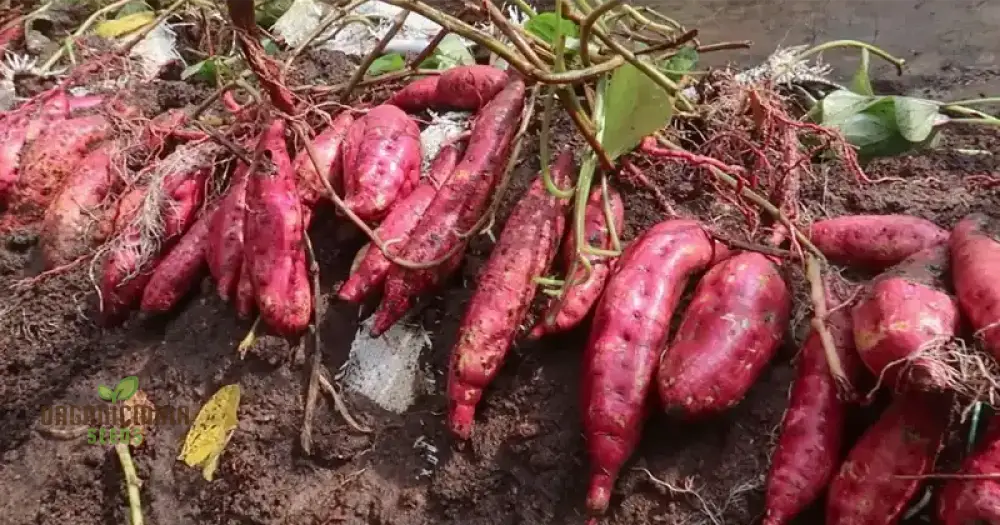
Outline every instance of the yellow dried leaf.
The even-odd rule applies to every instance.
[[[155,14],[151,11],[143,11],[128,15],[118,19],[104,21],[96,27],[95,32],[97,35],[105,38],[115,38],[130,33],[139,29],[152,22],[155,18]]]
[[[183,461],[189,466],[202,466],[204,479],[211,482],[220,457],[238,424],[237,412],[240,399],[240,388],[238,384],[223,386],[205,403],[199,412],[188,433],[178,459]]]

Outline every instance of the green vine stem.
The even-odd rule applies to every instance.
[[[897,57],[878,47],[864,42],[853,40],[836,40],[821,44],[802,52],[794,58],[797,61],[802,61],[812,56],[831,49],[844,47],[865,49],[895,66],[899,75],[903,74],[903,68],[905,60]]]

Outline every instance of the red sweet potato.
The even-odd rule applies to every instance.
[[[919,479],[901,479],[895,476],[919,476],[931,472],[944,440],[950,420],[951,396],[923,393],[914,393],[894,399],[890,406],[853,447],[829,486],[825,525],[894,525],[898,523],[906,505],[922,483]]]
[[[507,82],[508,76],[505,71],[488,65],[468,65],[451,68],[441,74],[437,85],[436,96],[436,102],[439,107],[451,109],[475,111],[483,107],[497,95],[503,89]]]
[[[141,302],[141,311],[149,313],[163,313],[171,310],[194,285],[205,267],[206,260],[205,256],[212,212],[199,217],[177,243],[157,265],[144,289]]]
[[[386,103],[396,106],[408,112],[418,112],[438,106],[437,101],[437,93],[439,76],[434,75],[425,77],[412,81],[392,96]]]
[[[322,181],[323,178],[327,179],[335,191],[339,194],[343,193],[342,173],[341,144],[349,128],[354,121],[352,114],[348,111],[344,111],[335,118],[329,127],[312,140],[312,146],[318,163],[324,172],[321,176],[307,151],[304,147],[295,156],[293,167],[296,177],[296,183],[303,207],[303,211],[307,216],[303,222],[308,225],[311,221],[311,211],[327,192]]]
[[[660,223],[648,230],[626,248],[596,307],[584,360],[581,390],[584,429],[591,466],[591,478],[586,505],[591,514],[604,513],[609,505],[613,485],[621,467],[632,453],[639,439],[642,426],[650,408],[648,394],[662,350],[668,341],[670,321],[688,279],[709,264],[713,257],[713,242],[699,222],[690,220],[668,220]]]
[[[421,161],[420,130],[414,121],[404,112],[395,106],[384,104],[374,108],[351,125],[342,143],[343,171],[343,183],[346,206],[365,221],[379,221],[386,215],[394,203],[410,194],[419,182]]]
[[[947,481],[939,494],[937,507],[938,519],[941,525],[961,525],[994,524],[1000,523],[1000,479],[956,479]],[[982,444],[975,453],[965,459],[958,474],[966,476],[977,476],[996,475],[1000,470],[1000,419],[993,419]]]
[[[437,193],[439,187],[446,182],[458,161],[460,150],[453,144],[442,148],[432,164],[427,180],[421,182],[411,194],[397,203],[376,230],[376,235],[386,243],[392,243],[388,248],[392,255],[396,255],[407,240],[410,233],[421,219]],[[348,279],[342,285],[338,293],[340,299],[352,302],[359,302],[383,283],[392,264],[383,252],[369,243],[363,248],[364,252]]]
[[[99,223],[104,215],[100,210],[118,177],[111,163],[117,147],[110,140],[88,154],[72,174],[47,210],[43,219],[40,243],[45,268],[50,269],[66,264],[84,255],[96,244],[102,242],[105,231]]]
[[[869,370],[885,384],[894,388],[913,387],[924,390],[939,390],[948,388],[946,364],[934,356],[933,348],[952,337],[958,329],[959,316],[956,300],[944,291],[944,284],[941,279],[948,269],[948,244],[943,244],[921,251],[881,274],[868,284],[866,291],[852,310],[855,343],[862,360]]]
[[[530,334],[528,338],[537,339],[548,333],[555,333],[567,331],[579,324],[587,315],[603,291],[606,282],[612,271],[615,260],[592,255],[586,255],[592,266],[589,273],[582,265],[578,265],[575,273],[567,278],[571,283],[565,291],[566,295],[561,301],[558,297],[550,299],[548,307]],[[587,203],[584,235],[590,245],[602,249],[612,249],[611,237],[604,208],[601,188],[596,188],[591,193]],[[624,208],[620,193],[609,187],[609,202],[617,234],[621,235],[624,224]],[[571,268],[578,257],[574,231],[571,227],[567,232],[562,251],[564,264],[567,269]]]
[[[547,191],[539,176],[532,184],[526,194],[515,206],[488,261],[477,277],[477,286],[459,328],[451,354],[448,387],[450,432],[459,439],[470,439],[476,408],[484,390],[497,374],[537,291],[536,277],[543,275],[555,257],[565,225],[565,212],[570,200],[556,198]],[[551,168],[552,181],[562,188],[569,180],[573,165],[573,154],[569,149],[563,151]]]
[[[458,236],[473,227],[487,207],[492,190],[508,159],[509,150],[517,129],[525,97],[525,84],[521,78],[512,78],[506,87],[478,113],[472,124],[466,150],[461,160],[446,183],[441,187],[398,256],[409,261],[428,262],[437,260],[468,241]],[[405,314],[415,297],[434,287],[460,264],[462,249],[458,249],[452,259],[440,267],[423,270],[412,270],[394,265],[387,274],[383,299],[377,311],[371,332],[377,336],[389,328]]]
[[[907,215],[857,215],[839,217],[818,221],[811,226],[810,239],[822,253],[832,261],[840,264],[860,266],[879,270],[899,263],[908,257],[926,248],[942,243],[948,239],[948,232],[927,220]]]
[[[1000,240],[1000,220],[981,214],[973,214],[960,221],[952,231],[950,241],[950,251],[953,283],[961,310],[984,343],[985,347],[996,359],[1000,361],[1000,278]]]
[[[838,397],[838,386],[830,370],[819,333],[814,331],[809,334],[800,351],[788,404],[782,422],[778,442],[772,457],[765,493],[765,514],[763,525],[785,525],[816,500],[827,486],[840,463],[848,402]],[[834,310],[836,299],[828,290],[827,295],[831,313],[826,322],[840,361],[848,378],[855,384],[862,367],[854,347],[853,332],[849,311],[845,309]]]
[[[13,19],[4,21],[0,26],[0,57],[4,56],[5,52],[9,49],[13,48],[24,36],[24,19],[16,15]]]
[[[248,165],[239,161],[234,171],[228,191],[222,199],[217,210],[213,215],[209,229],[209,241],[206,257],[211,275],[216,282],[216,286],[219,297],[227,301],[235,295],[244,258],[244,228],[246,209],[246,190],[248,182]]]
[[[246,193],[246,213],[244,235],[245,264],[256,295],[256,303],[263,320],[280,334],[294,335],[308,328],[311,311],[311,292],[302,253],[304,249],[303,240],[302,208],[295,185],[294,172],[286,149],[284,120],[276,119],[269,126],[261,138],[258,148],[265,150],[270,165],[249,175]],[[296,302],[302,300],[304,296],[309,307]]]
[[[659,396],[664,409],[670,413],[692,418],[722,412],[740,402],[775,354],[787,330],[791,306],[791,295],[777,266],[767,256],[754,252],[746,252],[734,256],[711,268],[698,284],[693,298],[682,318],[673,342],[660,362],[657,374]]]
[[[249,273],[249,266],[244,259],[241,259],[239,276],[235,294],[235,305],[239,319],[247,319],[252,315],[256,304],[256,296],[253,283]]]

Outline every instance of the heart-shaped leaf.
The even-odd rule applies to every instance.
[[[673,114],[673,97],[636,67],[630,64],[625,64],[617,69],[610,79],[605,98],[605,122],[602,135],[602,144],[612,160],[636,147],[642,139],[667,125]]]
[[[895,116],[900,134],[911,142],[917,143],[922,142],[930,136],[939,117],[939,107],[936,103],[926,100],[915,98],[897,96],[893,98],[895,105]]]
[[[540,38],[550,44],[554,44],[560,33],[568,38],[579,38],[579,28],[576,23],[560,16],[554,12],[542,12],[530,18],[524,25],[524,29]]]
[[[114,401],[125,401],[131,398],[138,390],[138,378],[135,376],[129,376],[119,381],[114,390]]]
[[[102,384],[98,386],[98,392],[99,398],[103,400],[108,402],[112,402],[114,398],[114,393],[112,389]]]

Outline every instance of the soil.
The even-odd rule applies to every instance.
[[[485,234],[475,238],[460,272],[427,302],[419,319],[433,343],[422,356],[437,385],[404,415],[389,414],[361,398],[347,397],[350,411],[374,432],[352,431],[323,398],[316,413],[313,454],[306,455],[298,446],[307,378],[300,342],[265,334],[243,360],[235,350],[251,323],[237,320],[231,307],[217,298],[207,278],[170,317],[154,319],[133,319],[120,328],[102,329],[95,324],[95,293],[86,264],[18,290],[13,283],[28,276],[38,236],[29,230],[0,239],[0,443],[0,524],[126,523],[123,476],[114,449],[87,444],[84,436],[46,431],[37,424],[44,407],[94,404],[98,384],[112,385],[125,376],[138,375],[140,388],[157,405],[191,407],[192,414],[222,385],[238,383],[242,389],[238,427],[223,454],[213,483],[176,459],[188,428],[155,424],[134,456],[142,486],[143,511],[147,524],[376,524],[381,525],[466,524],[581,524],[588,469],[578,407],[580,361],[587,327],[532,343],[518,343],[480,405],[472,440],[460,445],[449,438],[443,422],[446,361],[462,313],[492,244]],[[791,339],[741,404],[721,417],[700,424],[680,423],[656,415],[647,425],[639,448],[617,481],[611,513],[600,522],[609,525],[710,523],[701,506],[718,509],[720,523],[749,524],[762,513],[762,487],[776,430],[785,406],[795,345]],[[899,180],[863,186],[836,171],[803,183],[804,199],[816,214],[910,213],[949,227],[966,213],[1000,207],[1000,189],[975,187],[973,175],[1000,175],[1000,132],[955,127],[934,151],[874,162],[866,171],[872,178],[891,177]],[[331,371],[342,365],[358,324],[359,309],[336,301],[333,294],[363,242],[323,210],[311,232],[321,269],[323,359]],[[661,164],[647,173],[682,212],[707,213],[718,205],[693,175]],[[666,216],[648,189],[620,180],[628,212],[626,240]],[[538,169],[537,141],[531,136],[499,214],[498,226]],[[162,108],[197,104],[199,95],[172,82],[157,99]],[[691,482],[699,497],[665,488],[650,476],[679,487]],[[306,65],[325,71],[342,63],[321,57]],[[961,72],[942,72],[938,86],[962,82]],[[570,133],[566,122],[558,122],[559,147]],[[858,429],[874,416],[870,411],[858,415]],[[815,510],[802,518],[800,524],[819,522]],[[415,445],[420,440],[436,447],[434,455]],[[922,84],[891,86],[901,92],[926,86]],[[974,155],[958,149],[990,152]]]

